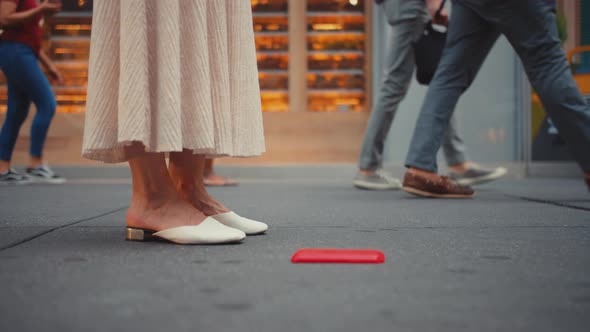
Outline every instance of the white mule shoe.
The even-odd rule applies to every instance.
[[[226,226],[211,217],[207,217],[203,222],[198,225],[182,226],[168,229],[157,232],[149,230],[128,227],[126,240],[143,241],[154,240],[158,238],[179,244],[217,244],[237,242],[241,241],[246,237],[245,233],[237,229]]]
[[[240,216],[234,212],[230,211],[230,212],[223,213],[212,216],[211,217],[223,224],[229,227],[237,229],[249,235],[263,234],[268,229],[268,225],[264,223],[246,218]]]

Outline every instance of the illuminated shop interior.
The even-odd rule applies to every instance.
[[[299,19],[291,20],[295,13],[290,13],[289,0],[251,0],[253,10],[255,35],[263,111],[268,112],[278,112],[301,111],[322,112],[347,111],[358,112],[367,110],[367,44],[365,0],[306,0],[305,13],[296,13]],[[54,86],[58,105],[58,113],[79,113],[85,110],[88,59],[92,21],[92,0],[63,0],[64,12],[46,21],[44,44],[47,52],[62,72],[65,79],[65,86]],[[290,79],[289,58],[294,56],[307,57],[304,80],[306,86],[294,93],[289,88]],[[306,47],[293,47],[289,29],[290,24],[305,24],[304,31],[305,43],[296,43]],[[0,111],[4,111],[6,103],[6,87],[4,78],[0,73]],[[290,101],[291,97],[306,101],[301,109],[292,109]]]

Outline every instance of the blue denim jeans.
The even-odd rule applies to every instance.
[[[21,126],[27,117],[30,108],[31,102],[35,104],[36,112],[31,129],[31,135],[30,156],[41,158],[48,130],[56,109],[56,100],[48,80],[38,64],[38,58],[31,48],[26,45],[15,42],[0,41],[0,68],[6,77],[8,94],[7,111],[4,123],[0,132],[0,160],[10,161]]]
[[[413,19],[404,20],[394,25],[388,25],[386,44],[387,53],[385,57],[385,63],[382,82],[377,100],[370,116],[365,132],[359,159],[359,169],[374,170],[382,167],[385,143],[399,106],[406,94],[410,85],[415,67],[413,43],[419,39],[422,34],[425,25],[423,17],[419,16]],[[446,161],[450,165],[460,164],[466,161],[465,148],[463,141],[458,132],[456,120],[452,117],[448,123],[448,128],[443,139],[443,150]],[[387,5],[397,2],[393,0],[388,0],[381,5],[385,7],[386,14],[390,14]],[[399,9],[394,3],[392,13]]]
[[[502,33],[506,37],[522,61],[529,80],[541,99],[543,105],[584,172],[590,172],[590,110],[573,78],[555,28],[555,8],[553,2],[526,0],[485,0],[455,0],[453,4],[452,21],[449,28],[445,49],[435,75],[430,85],[419,116],[406,161],[406,166],[437,172],[436,156],[449,121],[459,98],[472,82],[493,45]]]

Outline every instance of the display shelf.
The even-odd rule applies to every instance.
[[[56,97],[57,102],[59,106],[59,111],[63,113],[77,113],[85,111],[86,99],[86,86],[69,86],[67,87],[55,87],[54,90]]]
[[[55,63],[56,67],[60,70],[63,76],[64,80],[64,86],[72,86],[85,87],[87,83],[88,77],[88,63],[84,61],[56,61]]]
[[[365,70],[359,69],[312,69],[307,71],[309,72],[307,73],[320,74],[326,73],[341,74],[363,74]]]
[[[282,13],[286,15],[288,7],[288,0],[251,0],[252,10],[255,16],[271,13],[275,14]],[[297,1],[299,0],[294,0]]]
[[[0,85],[0,113],[6,112],[7,100],[7,89],[5,85],[4,86]]]
[[[332,38],[336,37],[337,38],[343,36],[347,37],[352,36],[359,37],[364,37],[364,32],[360,31],[346,31],[328,30],[324,30],[322,31],[312,31],[308,32],[308,36],[328,36]],[[350,38],[346,38],[347,41]],[[365,39],[363,38],[358,38],[361,39]]]
[[[61,14],[52,18],[50,22],[51,22],[49,29],[47,29],[52,39],[65,36],[74,37],[90,37],[91,32],[92,18],[91,13],[76,13],[72,12],[65,14]]]
[[[308,12],[321,12],[328,12],[332,13],[337,12],[345,14],[352,12],[364,14],[365,0],[350,1],[352,0],[307,0],[307,4]]]
[[[251,0],[261,95],[263,110],[270,112],[288,112],[290,98],[305,100],[307,92],[307,111],[360,111],[364,109],[366,94],[365,83],[367,79],[366,62],[369,58],[366,53],[367,41],[365,6],[367,0],[307,0],[305,8],[298,12],[296,23],[308,33],[301,35],[303,39],[292,40],[289,28],[290,2],[299,0]],[[47,20],[48,32],[45,48],[63,74],[65,82],[65,87],[55,87],[59,112],[76,112],[84,110],[90,41],[92,27],[91,0],[64,0],[65,11]],[[299,54],[307,63],[307,69],[303,69],[296,85],[305,87],[294,91],[302,91],[290,96],[289,81],[293,71],[289,72],[289,58]],[[0,110],[6,95],[5,81],[0,74]],[[295,111],[305,110],[305,105],[299,105]],[[292,50],[290,45],[297,45]]]
[[[339,17],[339,18],[344,16],[349,17],[356,17],[364,19],[364,13],[360,11],[317,11],[313,12],[314,11],[306,13],[308,17]]]
[[[254,33],[257,36],[288,36],[288,32],[284,31],[258,31]]]
[[[357,54],[323,54],[320,53],[316,54],[312,54],[308,56],[308,68],[311,70],[363,70],[364,57],[361,53]]]
[[[308,35],[336,35],[349,34],[364,35],[365,31],[365,20],[364,16],[351,16],[340,14],[341,15],[321,16],[308,16],[307,25]]]
[[[365,57],[366,42],[364,1],[336,0],[308,0],[307,5],[307,88],[308,110],[313,112],[360,111],[365,110],[366,92]]]
[[[65,60],[88,61],[90,48],[90,38],[72,37],[59,37],[53,38],[52,36],[47,49],[47,53],[53,60],[60,61]]]
[[[253,12],[253,18],[257,18],[274,17],[278,16],[278,15],[286,17],[288,13],[287,11],[281,12],[282,11],[279,11],[275,12]]]
[[[309,49],[308,54],[315,55],[363,55],[365,52],[362,50],[310,50]]]
[[[340,88],[336,89],[308,89],[308,93],[313,94],[360,94],[364,93],[364,89],[358,88],[359,89],[349,88]]]
[[[289,45],[288,22],[288,0],[252,0],[253,20],[257,53],[257,58],[259,73],[259,81],[261,92],[262,109],[266,112],[283,112],[288,111],[289,105],[288,84],[289,80],[288,69]]]
[[[310,112],[361,112],[365,110],[366,96],[364,90],[310,90],[308,96],[308,107]]]
[[[332,73],[326,72],[328,73],[310,73],[307,75],[308,89],[312,90],[317,89],[321,90],[330,89],[355,90],[363,91],[364,85],[364,74],[350,74]]]

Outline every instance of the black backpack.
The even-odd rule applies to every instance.
[[[428,85],[431,81],[435,73],[445,45],[447,32],[446,31],[442,32],[434,29],[432,20],[426,24],[422,37],[414,44],[414,52],[416,68],[416,78],[419,83],[423,85]],[[446,0],[443,0],[440,7],[434,16],[439,16],[444,7]]]

